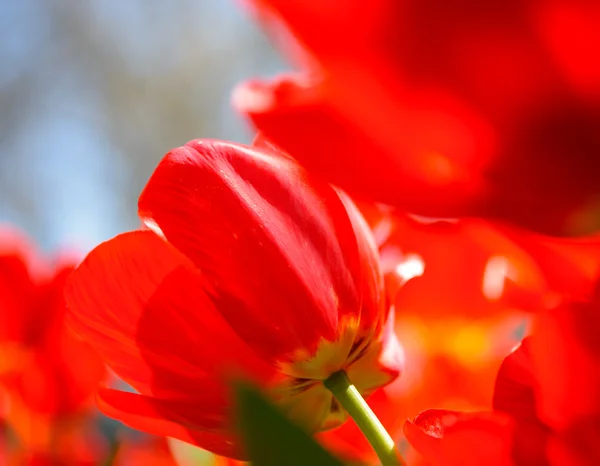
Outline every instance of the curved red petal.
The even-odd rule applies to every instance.
[[[595,285],[600,276],[600,235],[597,234],[579,238],[559,238],[543,236],[514,228],[509,228],[503,225],[496,225],[497,231],[526,251],[534,262],[549,290],[569,299],[590,299],[593,294]]]
[[[0,328],[0,344],[9,342],[24,344],[37,344],[37,340],[30,330],[35,324],[36,319],[45,317],[37,308],[41,288],[48,279],[49,271],[39,252],[26,236],[9,226],[0,225],[0,320],[2,324]],[[51,316],[55,312],[49,312]]]
[[[217,408],[225,403],[225,378],[244,375],[259,380],[264,380],[272,374],[272,369],[261,361],[221,316],[202,288],[201,275],[187,258],[151,231],[137,231],[123,234],[97,247],[72,275],[65,292],[70,310],[70,324],[77,333],[91,344],[114,371],[143,394],[151,394],[161,397],[189,397],[200,392],[206,393],[212,390],[216,396],[205,408]]]
[[[105,389],[100,391],[98,395],[98,405],[102,412],[109,416],[120,420],[131,427],[162,436],[172,437],[198,446],[220,455],[241,459],[245,459],[238,448],[239,444],[231,435],[214,430],[202,430],[193,425],[186,424],[182,415],[168,402],[131,393]],[[171,420],[179,418],[180,422],[175,422]]]
[[[329,2],[326,7],[308,2],[284,2],[277,0],[255,0],[260,7],[278,19],[313,56],[325,81],[320,84],[321,101],[318,121],[334,122],[332,128],[353,128],[371,140],[368,162],[357,162],[352,150],[347,152],[338,132],[327,131],[339,153],[329,151],[331,161],[321,162],[312,158],[313,138],[307,137],[304,143],[290,132],[296,122],[290,115],[308,112],[292,99],[268,98],[269,92],[259,92],[246,99],[244,110],[268,136],[298,159],[318,166],[327,179],[339,183],[338,162],[349,153],[344,171],[366,181],[363,189],[346,173],[340,186],[350,192],[370,195],[372,199],[390,203],[419,214],[440,217],[472,215],[506,219],[541,232],[560,235],[582,234],[597,230],[600,162],[590,155],[600,150],[598,66],[586,59],[586,51],[598,46],[600,39],[595,27],[600,11],[590,2],[544,2],[537,4],[495,1],[475,5],[449,4],[440,0],[400,2],[381,0],[366,8],[361,2]],[[370,178],[386,169],[378,187]],[[277,135],[285,135],[289,141],[277,141]],[[273,128],[277,123],[288,128]]]
[[[532,311],[544,307],[550,290],[536,263],[518,243],[508,238],[491,223],[474,219],[424,221],[399,214],[389,217],[391,222],[390,233],[382,246],[382,258],[388,269],[387,284],[397,309],[416,314],[440,317],[452,314],[457,315],[488,316],[492,313],[514,312],[518,309]]]
[[[384,284],[377,246],[370,227],[363,216],[363,211],[359,210],[351,198],[343,191],[336,189],[338,195],[343,203],[353,228],[357,241],[359,256],[361,263],[361,280],[360,293],[362,305],[360,315],[360,326],[365,332],[377,334],[383,323],[387,314],[384,309],[387,305],[384,298]],[[291,157],[259,132],[253,142],[253,146],[264,148],[286,157]]]
[[[360,263],[360,294],[361,298],[360,321],[360,326],[363,331],[377,335],[384,324],[388,313],[386,308],[387,304],[385,297],[384,284],[377,246],[370,228],[361,213],[351,199],[344,192],[337,190],[338,195],[343,203],[353,228],[357,241]]]
[[[56,416],[67,416],[77,412],[88,405],[91,397],[106,374],[106,368],[96,353],[84,342],[78,341],[63,328],[63,333],[53,341],[31,353],[19,366],[16,374],[10,385],[13,396],[18,396],[25,406],[33,412],[38,414]]]
[[[359,124],[354,123],[327,101],[320,84],[305,77],[283,76],[271,82],[250,81],[239,85],[234,94],[234,104],[238,110],[250,118],[255,126],[269,140],[298,160],[312,173],[345,189],[354,196],[403,206],[407,205],[424,215],[437,216],[454,216],[468,213],[462,201],[467,186],[461,179],[451,180],[442,173],[443,183],[429,179],[436,173],[430,168],[443,163],[434,158],[428,161],[422,158],[418,163],[409,158],[399,157],[390,152]]]
[[[272,154],[277,156],[278,155],[286,158],[293,159],[289,154],[278,147],[271,141],[267,138],[263,135],[265,134],[258,132],[252,142],[252,146],[268,151]]]
[[[397,212],[389,212],[381,216],[380,223],[387,222],[387,232],[381,246],[382,263],[386,264],[388,290],[395,299],[396,307],[406,312],[440,316],[449,313],[482,316],[495,312],[513,312],[517,309],[535,311],[554,307],[563,300],[589,297],[600,272],[600,239],[596,236],[573,239],[546,237],[521,229],[477,219],[441,220],[416,218]],[[422,267],[415,271],[413,267],[418,261]]]
[[[378,337],[370,341],[367,347],[362,350],[362,355],[346,369],[350,380],[363,393],[372,393],[374,389],[384,386],[399,377],[404,367],[404,351],[394,331],[395,323],[395,310],[391,308],[381,333]]]
[[[499,369],[494,390],[493,405],[495,410],[504,412],[518,419],[538,421],[536,410],[536,381],[533,374],[533,363],[530,353],[530,340],[527,338],[507,356]]]
[[[509,420],[501,416],[488,413],[464,413],[442,410],[429,410],[422,413],[412,421],[407,421],[404,426],[404,432],[408,441],[415,449],[434,465],[447,466],[478,466],[482,465],[497,466],[515,466],[511,454],[513,429]]]
[[[316,183],[291,159],[275,156],[264,150],[222,142],[197,140],[168,153],[155,171],[139,200],[139,213],[146,223],[157,226],[168,241],[189,257],[202,272],[205,287],[221,313],[243,338],[264,356],[272,359],[292,354],[297,349],[315,348],[322,338],[332,341],[338,337],[338,317],[358,317],[360,292],[357,285],[360,269],[356,240],[346,212],[338,196],[329,186]]]
[[[68,322],[75,332],[85,340],[90,341],[98,352],[113,370],[139,390],[147,390],[152,377],[152,371],[144,361],[139,348],[134,342],[140,320],[146,305],[160,284],[174,269],[187,266],[185,258],[162,244],[160,239],[150,231],[139,231],[122,234],[94,249],[72,275],[64,290],[69,310]]]
[[[533,372],[537,381],[538,408],[540,419],[557,430],[565,429],[574,422],[600,412],[600,401],[597,395],[600,390],[600,345],[597,337],[600,330],[600,318],[598,312],[600,308],[600,286],[597,285],[596,294],[589,300],[565,303],[554,310],[536,315],[530,340]]]

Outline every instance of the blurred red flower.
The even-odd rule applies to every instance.
[[[467,465],[471,464],[502,465],[547,465],[592,466],[600,463],[600,448],[597,441],[600,436],[600,352],[597,335],[600,330],[600,285],[591,300],[575,301],[536,315],[531,336],[506,358],[498,374],[493,401],[494,413],[463,413],[439,410],[426,411],[405,425],[405,432],[410,443],[435,465]]]
[[[240,86],[233,101],[268,138],[298,159],[308,170],[348,190],[351,194],[392,204],[418,214],[433,217],[472,216],[502,218],[545,233],[560,235],[588,233],[600,228],[600,158],[600,65],[591,58],[600,46],[600,3],[585,0],[507,1],[384,0],[360,1],[251,0],[265,26],[304,68],[304,76],[286,77],[270,82],[251,81]]]
[[[545,236],[515,227],[478,219],[432,219],[420,218],[361,202],[359,206],[373,230],[380,252],[388,293],[402,316],[413,315],[432,317],[486,317],[518,311],[531,312],[555,307],[559,302],[576,298],[588,299],[592,296],[596,280],[600,277],[600,235],[577,238],[560,238]]]
[[[111,464],[114,466],[132,466],[136,465],[151,466],[183,466],[178,464],[173,457],[166,438],[154,437],[149,436],[140,441],[125,440],[119,443],[118,450]],[[207,464],[202,461],[195,464]]]
[[[225,456],[244,457],[230,424],[231,404],[228,381],[245,376],[266,389],[287,414],[313,432],[341,425],[346,416],[321,381],[342,368],[361,392],[367,394],[397,378],[402,361],[400,347],[393,333],[393,312],[387,312],[377,252],[366,224],[348,197],[313,179],[293,160],[268,150],[222,142],[196,140],[167,154],[152,175],[139,200],[139,215],[149,229],[125,233],[95,248],[73,274],[66,291],[72,327],[95,347],[111,368],[140,393],[101,390],[98,404],[105,413],[137,428],[184,440]]]
[[[572,239],[548,237],[517,228],[478,219],[440,220],[413,217],[391,209],[367,203],[358,203],[359,208],[371,226],[378,244],[389,296],[398,311],[396,318],[396,332],[404,347],[407,363],[402,378],[385,388],[395,415],[399,419],[412,418],[425,409],[436,406],[454,410],[482,410],[490,406],[494,391],[494,381],[504,357],[527,331],[533,311],[540,312],[574,300],[587,301],[593,296],[595,284],[600,277],[600,237],[592,237]],[[410,450],[405,456],[412,465]]]
[[[64,320],[66,310],[63,295],[64,283],[74,267],[75,261],[65,258],[59,260],[54,264],[47,260],[24,235],[4,225],[0,231],[0,390],[7,398],[5,415],[9,425],[16,433],[25,450],[31,453],[31,458],[56,458],[59,443],[67,443],[70,457],[74,457],[76,450],[80,450],[72,440],[83,435],[82,416],[91,406],[90,401],[105,373],[104,364],[88,345],[76,339],[66,328]],[[76,440],[80,445],[84,440]]]

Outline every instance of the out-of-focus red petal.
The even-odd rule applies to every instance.
[[[493,311],[500,312],[520,305],[531,311],[532,306],[539,307],[545,293],[544,282],[537,272],[536,265],[519,245],[507,239],[490,224],[476,220],[444,221],[425,222],[406,216],[395,217],[394,230],[382,248],[382,258],[394,248],[398,250],[400,261],[388,281],[393,290],[394,284],[392,279],[395,274],[395,287],[402,286],[395,301],[396,308],[431,315],[466,314],[483,316]],[[413,278],[405,276],[410,262],[417,259],[423,261],[422,270]]]
[[[442,410],[429,410],[422,413],[412,421],[407,421],[404,426],[404,432],[407,439],[414,448],[435,466],[479,466],[483,465],[496,466],[514,466],[511,456],[511,447],[512,425],[509,419],[489,413],[464,413]]]
[[[222,142],[196,140],[168,153],[154,172],[139,200],[139,214],[149,226],[155,225],[169,242],[190,258],[201,271],[204,286],[223,316],[254,349],[269,359],[285,357],[297,349],[315,348],[321,339],[336,340],[339,331],[338,322],[347,317],[358,318],[360,294],[357,284],[361,273],[356,239],[344,207],[334,190],[325,184],[316,183],[291,159],[275,156],[264,150]]]
[[[561,73],[563,78],[580,98],[597,102],[600,97],[600,64],[595,60],[588,59],[600,42],[600,32],[597,26],[600,22],[600,5],[595,2],[582,0],[583,1],[557,1],[540,4],[539,18],[536,24],[544,45],[550,53],[552,59]]]
[[[377,20],[384,20],[386,14],[394,13],[390,8],[384,9],[385,1],[377,0],[367,6],[362,2],[354,0],[343,1],[337,0],[331,0],[324,4],[316,2],[303,2],[299,0],[250,0],[262,9],[270,12],[272,16],[267,19],[284,21],[296,38],[300,40],[305,47],[321,56],[330,54],[349,53],[356,47],[361,48],[365,47],[365,40],[373,45],[369,35],[378,32],[372,30]],[[270,24],[265,24],[268,29]]]
[[[268,140],[280,147],[302,163],[311,172],[347,190],[353,195],[398,205],[410,205],[422,214],[433,216],[463,215],[469,212],[461,205],[466,192],[473,189],[460,177],[454,179],[448,175],[449,167],[444,167],[444,159],[435,154],[430,154],[417,163],[407,158],[396,157],[362,127],[353,123],[324,99],[322,85],[308,77],[284,76],[270,82],[251,81],[239,85],[234,94],[234,104],[239,111],[247,115]]]
[[[546,458],[546,447],[552,431],[540,421],[537,412],[536,396],[538,395],[538,383],[533,372],[533,363],[531,355],[531,337],[528,337],[505,358],[498,372],[494,391],[493,406],[495,410],[509,414],[516,420],[514,433],[513,456],[518,465],[535,465],[544,466],[548,464]]]
[[[135,394],[105,389],[98,392],[98,406],[106,414],[122,421],[133,428],[140,429],[157,435],[172,437],[191,443],[221,455],[243,459],[233,438],[226,434],[218,431],[202,430],[195,425],[184,423],[185,419],[181,411],[172,408],[175,403]]]
[[[560,294],[563,299],[589,299],[593,294],[596,282],[600,277],[600,234],[577,238],[557,238],[533,234],[523,230],[495,224],[494,226],[508,241],[512,241],[526,252],[534,262],[540,275],[546,283],[546,287],[554,293]]]
[[[181,397],[191,393],[214,393],[215,397],[210,406],[218,410],[223,408],[224,396],[224,377],[247,376],[263,380],[273,371],[246,345],[217,311],[213,303],[202,289],[201,274],[187,258],[151,231],[137,231],[123,234],[97,247],[73,274],[66,289],[66,295],[70,309],[70,323],[77,333],[92,343],[97,351],[114,371],[143,394],[170,397]]]
[[[397,212],[387,212],[373,227],[377,233],[387,221],[387,234],[381,245],[382,262],[386,268],[388,289],[393,296],[400,287],[395,303],[397,308],[432,315],[446,315],[451,311],[456,314],[486,315],[490,313],[517,309],[531,311],[555,307],[562,300],[589,297],[600,272],[600,238],[596,236],[574,239],[545,237],[525,230],[476,219],[442,220],[416,218]],[[414,261],[422,261],[421,270],[407,276]]]
[[[0,374],[14,404],[23,404],[26,410],[46,417],[71,415],[84,408],[104,374],[104,367],[100,360],[83,344],[74,340],[66,331],[64,323],[65,307],[63,296],[63,288],[67,278],[74,268],[75,259],[64,257],[52,264],[19,232],[8,227],[0,227],[0,361]]]
[[[499,370],[494,391],[493,406],[495,410],[504,412],[518,419],[537,419],[535,398],[536,392],[536,382],[534,378],[528,338],[526,338],[504,360]]]
[[[548,456],[551,466],[560,466],[564,465],[573,466],[594,466],[600,463],[600,446],[597,439],[600,438],[600,416],[596,415],[587,416],[579,419],[565,430],[556,433],[549,440],[547,447]]]
[[[600,389],[600,345],[597,337],[600,331],[600,318],[598,312],[600,308],[599,286],[593,298],[589,301],[566,303],[554,310],[539,314],[535,319],[531,337],[531,354],[533,365],[533,371],[538,382],[538,410],[541,420],[557,430],[565,429],[572,423],[587,417],[600,414],[600,400],[598,396]]]
[[[28,409],[39,415],[53,415],[58,417],[76,413],[86,406],[106,373],[104,365],[97,355],[86,343],[76,340],[70,335],[65,332],[51,344],[38,349],[27,358],[20,367],[8,386],[12,392],[12,396],[19,396]]]
[[[44,317],[36,307],[39,294],[38,289],[47,279],[48,271],[40,259],[39,253],[33,244],[22,234],[16,230],[7,226],[0,225],[0,322],[0,348],[3,343],[14,342],[27,345],[33,343],[29,335],[29,330],[36,317]],[[53,315],[53,308],[47,313]]]
[[[483,4],[449,4],[441,0],[396,2],[392,0],[380,0],[366,8],[363,2],[328,2],[327,6],[312,2],[269,0],[253,1],[310,52],[323,78],[320,90],[329,121],[341,121],[368,136],[379,150],[368,151],[371,166],[361,166],[354,151],[344,151],[342,142],[324,163],[310,155],[314,140],[309,137],[303,146],[297,137],[284,141],[274,141],[304,163],[317,165],[328,180],[338,182],[340,164],[364,182],[362,189],[346,172],[342,187],[426,216],[480,216],[502,218],[542,232],[562,235],[587,233],[597,230],[599,160],[591,155],[600,150],[598,65],[585,58],[600,40],[595,28],[600,11],[591,1],[534,3],[491,1]],[[265,114],[283,113],[297,103],[264,104],[275,100],[254,95],[247,98],[243,109],[267,135],[289,131],[267,125]],[[384,168],[388,170],[380,180],[371,179]],[[280,118],[282,126],[292,122]]]
[[[120,442],[117,454],[112,463],[115,466],[129,466],[138,464],[148,466],[181,466],[174,458],[170,450],[166,438],[148,436],[137,442],[127,439]]]
[[[293,158],[286,152],[285,152],[278,147],[271,141],[263,135],[265,134],[258,132],[252,142],[252,146],[260,148],[269,151],[273,154],[288,158]]]

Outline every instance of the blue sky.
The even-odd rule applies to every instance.
[[[10,184],[12,194],[24,193],[25,202],[16,195],[0,197],[0,221],[13,223],[25,230],[47,251],[69,246],[84,251],[120,232],[136,226],[135,205],[124,205],[122,190],[133,176],[123,157],[122,148],[115,145],[98,122],[102,119],[102,94],[95,83],[82,78],[69,61],[70,53],[56,37],[63,33],[40,10],[43,0],[24,0],[19,2],[0,2],[0,25],[3,29],[0,45],[0,99],[9,98],[9,86],[28,76],[27,69],[46,66],[52,71],[29,84],[32,91],[17,101],[20,111],[17,121],[0,120],[6,137],[0,138],[0,181]],[[212,72],[210,88],[200,79],[189,97],[198,99],[198,115],[211,112],[210,119],[194,137],[209,137],[247,142],[252,133],[229,106],[229,91],[237,81],[257,75],[270,75],[284,67],[275,52],[257,53],[249,47],[269,48],[264,37],[234,0],[202,0],[202,2],[180,2],[188,8],[183,15],[186,21],[199,25],[199,36],[210,53],[235,52],[239,58],[215,70],[206,70],[207,76]],[[132,58],[126,63],[131,73],[142,81],[156,79],[168,72],[179,52],[169,40],[183,18],[170,2],[135,0],[124,2],[117,0],[89,0],[93,16],[89,22],[92,36],[108,42]],[[154,164],[166,148],[160,146],[151,156]],[[209,93],[211,108],[200,107]],[[152,166],[144,164],[141,169],[146,177]],[[64,6],[71,2],[52,0]],[[144,128],[140,121],[140,138]],[[150,5],[151,14],[144,10]]]

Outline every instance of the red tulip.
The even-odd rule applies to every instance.
[[[113,370],[140,393],[101,390],[98,404],[104,412],[136,428],[185,440],[224,456],[243,457],[231,425],[230,379],[245,377],[262,386],[290,417],[314,432],[339,425],[346,418],[321,381],[342,368],[361,392],[368,394],[399,376],[401,351],[392,331],[394,314],[386,310],[377,254],[368,228],[349,198],[325,184],[314,180],[295,162],[272,152],[224,142],[198,140],[168,153],[153,174],[139,200],[139,215],[149,229],[122,234],[95,248],[72,275],[66,292],[72,326],[86,340],[90,342]]]
[[[275,37],[287,47],[294,36],[293,58],[299,58],[306,76],[243,84],[235,95],[235,103],[268,138],[294,156],[311,171],[359,196],[395,205],[421,215],[433,217],[473,216],[502,218],[542,232],[562,235],[589,232],[598,229],[600,153],[600,66],[591,58],[600,46],[600,5],[587,0],[503,1],[479,2],[395,0],[351,1],[252,0],[268,30],[275,33],[285,30],[288,34]]]
[[[64,283],[74,267],[74,261],[64,260],[54,264],[46,260],[24,236],[14,230],[5,227],[0,230],[0,336],[0,383],[28,409],[40,414],[59,417],[75,413],[83,408],[104,374],[104,365],[90,349],[67,332],[64,324],[65,306],[62,294]]]
[[[370,208],[368,218],[378,242],[389,294],[397,309],[402,309],[402,315],[443,318],[454,316],[489,317],[494,314],[519,311],[535,311],[554,307],[561,301],[575,299],[589,299],[593,293],[595,282],[600,276],[600,235],[578,238],[559,238],[543,236],[529,231],[480,219],[440,220],[422,219],[398,212],[384,211],[375,212]]]
[[[600,435],[600,367],[599,348],[596,336],[600,330],[600,286],[596,286],[596,295],[591,300],[574,302],[537,315],[531,335],[504,362],[498,374],[494,397],[494,413],[461,413],[435,410],[427,411],[405,425],[405,433],[413,446],[435,465],[457,465],[480,464],[520,466],[531,465],[548,465],[591,466],[600,463],[600,450],[597,441]]]
[[[571,239],[547,237],[524,230],[475,219],[445,220],[420,219],[362,202],[359,206],[372,227],[380,252],[389,292],[397,309],[403,309],[397,320],[397,333],[404,345],[408,364],[401,379],[385,389],[392,397],[395,416],[406,419],[433,405],[460,410],[484,410],[492,398],[495,378],[503,358],[526,326],[523,311],[542,312],[559,304],[566,305],[574,301],[586,302],[592,298],[600,270],[600,242],[597,237]],[[466,459],[460,456],[463,449],[470,453],[465,440],[456,443],[458,464],[495,464],[476,455]],[[463,435],[463,431],[448,428],[441,455],[451,461],[454,435]],[[488,413],[480,421],[490,429],[497,429],[496,423],[509,426],[511,421]],[[428,418],[439,424],[441,417],[437,411],[418,418],[417,424],[426,431]],[[518,434],[524,443],[533,443],[536,434],[529,425],[528,435]],[[472,413],[464,416],[464,429],[469,430],[477,418]],[[443,412],[448,424],[453,424],[458,417],[454,412]],[[471,438],[471,442],[493,449],[486,440]],[[511,435],[503,430],[501,434],[510,439]],[[490,439],[499,440],[490,434]]]
[[[50,270],[50,264],[46,263],[32,243],[20,232],[6,225],[0,225],[0,317],[2,325],[0,327],[0,343],[7,351],[10,345],[13,349],[20,345],[35,346],[43,343],[47,336],[50,336],[50,329],[55,330],[54,322],[59,319],[62,311],[60,304],[61,291],[60,282],[53,286],[54,279],[58,282],[70,271],[68,264],[54,271]]]
[[[6,401],[6,420],[22,447],[15,454],[19,459],[15,464],[82,464],[83,458],[90,463],[97,460],[101,449],[100,444],[90,449],[90,435],[95,434],[86,423],[85,415],[89,413],[91,397],[105,374],[104,364],[90,348],[67,331],[64,318],[66,309],[63,297],[64,283],[74,267],[74,261],[65,258],[52,264],[21,233],[7,227],[1,227],[0,235],[0,394]]]

